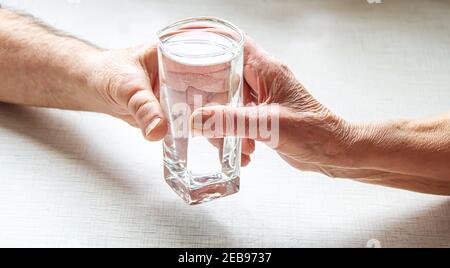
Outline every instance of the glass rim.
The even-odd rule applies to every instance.
[[[242,49],[244,44],[245,36],[242,30],[234,24],[226,20],[220,18],[209,16],[202,16],[198,17],[191,17],[179,20],[157,31],[156,33],[159,47],[166,52],[173,54],[173,52],[170,52],[164,44],[162,40],[161,41],[162,34],[172,28],[175,28],[185,24],[204,21],[207,22],[212,22],[216,23],[221,24],[229,28],[235,32],[239,34],[239,39],[237,42],[237,46],[228,48],[224,51],[219,54],[220,55],[230,52],[236,49]],[[187,55],[182,55],[185,56]]]

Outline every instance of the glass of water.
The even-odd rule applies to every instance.
[[[164,175],[165,179],[175,192],[189,204],[197,204],[239,192],[241,150],[241,139],[231,136],[223,138],[208,138],[191,135],[191,115],[196,109],[211,105],[226,105],[234,107],[242,106],[243,68],[243,52],[244,36],[240,29],[228,22],[217,18],[201,17],[179,21],[165,28],[158,32],[159,45],[158,50],[160,93],[160,101],[169,125],[169,132],[163,142],[164,156]]]

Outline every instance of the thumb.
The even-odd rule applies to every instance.
[[[212,106],[200,108],[194,111],[191,117],[191,127],[193,135],[198,136],[204,136],[208,138],[220,138],[228,136],[234,136],[251,139],[267,143],[272,143],[276,146],[279,140],[279,127],[280,113],[278,104],[263,104],[256,106],[235,108],[227,106]]]
[[[129,111],[134,118],[142,132],[145,138],[150,141],[155,141],[159,140],[163,138],[167,132],[167,124],[159,102],[153,93],[150,89],[143,89],[135,92],[131,97],[128,102],[127,107]]]

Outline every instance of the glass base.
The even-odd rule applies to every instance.
[[[230,195],[239,192],[240,178],[241,177],[237,176],[231,178],[226,176],[222,173],[210,174],[202,176],[194,176],[187,174],[182,177],[175,176],[174,174],[169,172],[168,168],[164,166],[164,176],[166,181],[169,185],[187,204],[192,205],[199,204]]]

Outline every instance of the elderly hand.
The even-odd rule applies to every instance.
[[[235,135],[264,142],[277,151],[281,157],[297,169],[319,171],[331,176],[333,171],[327,166],[345,166],[351,163],[345,161],[346,150],[354,139],[355,132],[351,125],[332,113],[309,94],[301,84],[297,81],[292,73],[287,67],[271,57],[261,50],[251,41],[247,41],[245,49],[245,64],[244,73],[246,82],[245,93],[247,103],[253,103],[257,105],[240,108],[233,108],[225,106],[216,106],[199,109],[194,114],[194,120],[199,120],[206,123],[210,117],[222,118],[224,126],[232,119],[234,123],[240,121],[245,123],[245,131],[240,131],[236,128],[225,128],[223,133],[205,131],[205,125],[200,125],[202,129],[194,129],[197,133],[214,138],[229,135]],[[260,124],[250,124],[263,118],[273,125],[268,137],[263,131]]]
[[[245,49],[245,61],[244,74],[246,82],[244,89],[244,93],[247,104],[253,104],[242,108],[233,108],[225,106],[206,107],[196,110],[193,115],[193,120],[202,123],[193,125],[195,133],[212,138],[234,135],[263,142],[270,146],[290,165],[300,170],[319,172],[331,177],[348,178],[358,181],[428,193],[449,195],[450,191],[450,171],[448,167],[448,158],[450,154],[450,141],[448,133],[450,126],[449,114],[416,120],[401,120],[389,122],[358,124],[349,123],[333,113],[326,107],[317,101],[297,80],[288,68],[259,49],[252,41],[248,39]],[[219,122],[224,126],[219,133],[210,122]]]

